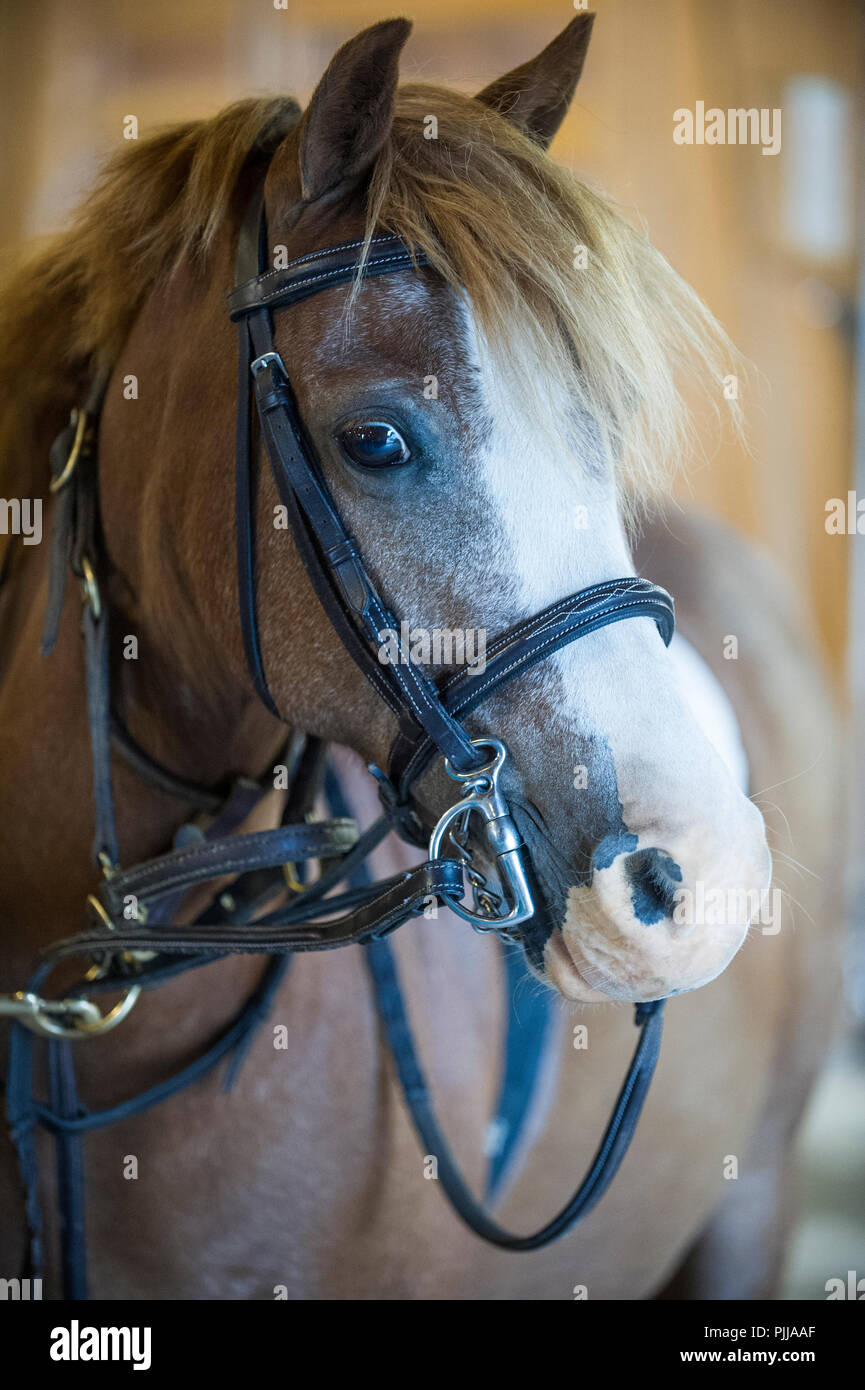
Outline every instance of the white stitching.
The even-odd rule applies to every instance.
[[[224,864],[215,865],[218,875],[242,866],[263,851],[285,839],[289,826],[275,830],[260,832],[261,838],[250,844],[239,844],[236,855]],[[166,871],[166,864],[158,860],[130,870],[108,885],[114,893],[120,888],[138,887],[145,888],[152,878]],[[212,841],[171,852],[175,856],[170,861],[170,870],[178,871],[190,860],[199,859],[204,867],[213,867],[208,862],[208,857],[213,858],[219,850],[219,841]],[[291,828],[291,837],[300,849],[314,847],[323,841],[325,849],[332,832],[317,826]],[[336,821],[337,832],[332,836],[336,846],[356,827],[351,819],[342,818]],[[173,876],[166,878],[166,887],[170,887],[174,881]],[[156,891],[163,892],[161,885]]]
[[[630,610],[647,595],[638,592],[630,602],[624,602],[606,610],[602,614],[583,614],[578,621],[559,630],[554,635],[541,642],[529,652],[525,652],[509,665],[502,668],[482,683],[473,685],[471,692],[472,700],[477,695],[482,695],[487,688],[496,686],[509,674],[524,664],[530,657],[534,658],[553,642],[588,625],[597,617],[610,615],[617,612]],[[417,761],[427,752],[423,743],[409,761],[401,779],[401,785],[408,785],[410,776],[413,781],[413,770]],[[450,712],[453,717],[457,716],[468,701],[468,693],[466,698],[456,704]],[[538,633],[544,632],[550,624],[546,623],[538,629]],[[643,615],[654,619],[653,614]],[[561,605],[567,608],[567,600]]]
[[[438,719],[458,741],[461,734],[469,745],[471,741],[458,726],[452,716],[442,704],[438,696],[427,689],[425,675],[420,671],[418,683],[415,688],[417,694],[425,703],[427,711]],[[408,682],[398,663],[391,668],[421,725],[425,728],[423,713],[414,698]],[[377,597],[373,591],[370,596],[370,607],[379,622],[379,630],[386,625],[387,616],[382,609]]]
[[[288,295],[299,288],[303,288],[321,281],[331,280],[337,283],[344,279],[347,270],[355,271],[360,268],[359,264],[354,266],[338,266],[317,275],[302,277],[289,281],[284,287],[279,287],[263,295],[251,303],[244,301],[240,293],[251,285],[259,284],[265,276],[247,282],[229,296],[230,303],[237,295],[241,300],[239,309],[235,307],[234,312],[251,312],[276,301],[284,295]],[[388,256],[380,256],[368,259],[362,266],[364,274],[367,270],[400,261],[407,270],[413,261],[405,258],[411,253],[407,251]],[[264,273],[268,275],[284,275],[285,270]]]
[[[354,249],[363,245],[365,239],[360,239],[313,251],[293,259],[283,267],[266,271],[246,282],[245,285],[256,283],[271,277],[288,273],[294,267],[324,256]],[[399,239],[385,234],[371,239],[370,245],[376,244],[387,241],[391,242]]]

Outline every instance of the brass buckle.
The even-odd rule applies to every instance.
[[[76,424],[76,431],[71,449],[65,465],[57,478],[52,480],[50,484],[50,491],[57,494],[69,481],[77,465],[83,450],[88,423],[88,415],[85,409],[75,409],[71,412],[70,423]]]
[[[96,1020],[86,1020],[77,1024],[78,1032],[87,1036],[97,1036],[110,1031],[125,1019],[135,1004],[141,992],[141,985],[133,984],[126,991],[123,996],[106,1014],[98,1016]],[[107,967],[105,963],[92,965],[84,977],[88,981],[97,980],[103,976]],[[128,955],[132,964],[131,953],[123,953],[125,959]]]
[[[284,881],[289,890],[293,893],[302,893],[312,885],[302,883],[297,876],[295,862],[287,861],[283,863],[282,870]]]
[[[140,984],[131,984],[123,993],[122,998],[104,1015],[92,1000],[77,996],[50,1001],[30,991],[18,991],[9,995],[0,995],[0,1017],[7,1015],[37,1035],[75,1040],[85,1037],[99,1036],[110,1031],[126,1018],[136,1003],[142,988]],[[108,930],[113,931],[115,926],[96,895],[89,895],[88,903]],[[104,977],[108,968],[108,959],[92,964],[83,978],[91,983]],[[124,951],[121,958],[130,966],[140,969],[142,963],[155,953]]]
[[[81,565],[83,573],[82,585],[84,600],[90,606],[94,620],[98,621],[101,617],[102,609],[100,593],[94,570],[90,560],[86,554],[81,557]]]

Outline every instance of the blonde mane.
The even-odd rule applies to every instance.
[[[373,171],[367,232],[380,225],[423,249],[442,274],[467,296],[499,370],[507,376],[511,400],[543,430],[549,423],[549,381],[558,381],[597,424],[607,461],[616,469],[623,499],[664,492],[697,441],[683,391],[697,383],[718,420],[724,408],[736,433],[741,431],[740,406],[723,394],[725,376],[747,376],[747,366],[706,306],[653,246],[611,203],[553,160],[498,113],[457,92],[423,83],[399,88],[393,132]],[[435,138],[425,138],[431,115],[437,119]]]
[[[547,381],[558,381],[597,424],[601,442],[625,492],[641,496],[664,488],[694,442],[682,388],[688,378],[701,382],[718,415],[722,399],[738,425],[737,404],[723,399],[723,377],[741,372],[741,360],[709,311],[655,249],[608,201],[556,163],[500,115],[462,94],[437,86],[414,84],[399,88],[393,129],[374,167],[368,201],[368,233],[380,226],[421,247],[446,279],[467,296],[516,407],[546,427],[549,421]],[[33,454],[48,422],[57,428],[95,370],[116,358],[145,297],[185,259],[206,273],[209,249],[226,215],[239,174],[251,156],[270,153],[296,122],[299,108],[289,97],[238,102],[210,120],[191,123],[127,147],[112,160],[67,229],[7,272],[0,284],[0,378],[5,383],[0,416],[0,485],[44,488],[48,461]],[[436,138],[424,138],[430,114],[437,120]]]

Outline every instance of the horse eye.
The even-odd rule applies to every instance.
[[[337,438],[343,451],[354,464],[369,469],[381,469],[401,466],[410,461],[411,453],[403,438],[393,426],[384,422],[364,421],[350,423],[338,433]]]

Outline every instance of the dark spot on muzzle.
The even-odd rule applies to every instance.
[[[636,917],[646,925],[652,925],[671,916],[676,905],[675,891],[682,880],[682,872],[679,866],[670,856],[655,848],[650,848],[629,855],[625,865],[625,871],[629,882],[633,907]]]

